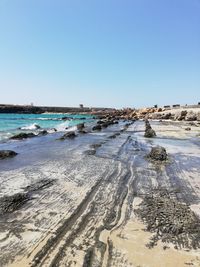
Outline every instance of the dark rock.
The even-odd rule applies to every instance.
[[[97,121],[97,124],[104,124],[105,122],[101,120]]]
[[[77,129],[80,131],[85,127],[84,123],[81,123],[77,125]]]
[[[86,153],[84,154],[89,155],[95,155],[96,154],[96,150],[88,150],[84,152]]]
[[[19,140],[30,138],[38,136],[33,133],[20,133],[18,134],[17,134],[11,137],[10,139]]]
[[[165,113],[167,114],[163,114],[161,117],[161,119],[162,119],[166,120],[171,119],[172,114],[170,113]]]
[[[89,133],[85,130],[83,129],[78,131],[80,132],[78,133],[83,134],[85,134]]]
[[[179,111],[176,115],[175,113],[174,119],[176,120],[180,120],[178,121],[184,120],[188,112],[186,111],[188,110],[184,110],[180,112]]]
[[[65,116],[61,118],[63,119],[61,120],[71,120],[71,118],[70,117]]]
[[[165,148],[160,146],[156,146],[158,147],[153,147],[151,150],[151,151],[148,156],[150,158],[153,160],[159,161],[163,161],[167,160],[167,153]]]
[[[92,130],[95,131],[100,131],[102,129],[101,125],[97,125],[93,127]]]
[[[144,137],[148,138],[152,138],[156,136],[156,135],[155,131],[151,128],[147,128],[145,131]]]
[[[187,131],[190,131],[191,129],[192,128],[188,127],[184,129]]]
[[[70,131],[66,133],[60,138],[58,139],[60,140],[64,140],[69,138],[72,139],[76,137],[76,135],[74,131]]]
[[[110,125],[109,124],[108,122],[103,122],[105,123],[101,124],[102,128],[106,128]]]
[[[35,129],[41,129],[41,128],[38,124],[34,124]]]
[[[19,153],[14,152],[16,151],[8,150],[0,150],[0,161],[1,159],[10,158],[15,156]]]
[[[38,136],[48,135],[47,134],[49,133],[45,130],[43,130],[39,132]]]

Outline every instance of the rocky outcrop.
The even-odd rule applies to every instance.
[[[185,110],[183,111],[177,112],[174,117],[175,120],[179,120],[180,121],[184,120],[187,114],[187,111]]]
[[[156,161],[163,161],[167,160],[167,153],[165,148],[160,146],[157,146],[152,148],[150,154],[149,152],[148,158],[149,158]]]
[[[20,133],[15,135],[9,138],[12,140],[20,140],[30,138],[38,136],[33,133]]]
[[[39,136],[43,136],[48,134],[47,130],[43,130],[39,132],[38,135]]]
[[[192,111],[189,111],[186,116],[185,119],[187,121],[195,121],[197,119],[197,115]]]
[[[152,138],[156,136],[156,133],[155,132],[152,128],[148,120],[145,120],[145,128],[146,126],[145,130],[144,137],[148,138]]]
[[[102,129],[101,125],[97,125],[93,127],[92,130],[95,131],[100,131]]]
[[[66,133],[61,137],[60,136],[59,140],[72,139],[76,137],[76,135],[74,131],[70,131]]]
[[[9,158],[15,157],[18,153],[14,152],[16,151],[8,150],[0,150],[0,160],[4,159]]]

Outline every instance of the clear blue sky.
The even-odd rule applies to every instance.
[[[90,106],[109,106],[113,107],[140,106],[150,106],[155,104],[192,103],[200,101],[200,0],[0,0],[0,102],[24,104],[34,102],[35,105],[47,105],[76,106],[80,103]]]

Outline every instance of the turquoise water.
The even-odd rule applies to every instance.
[[[42,129],[45,129],[50,131],[54,128],[55,128],[59,131],[64,131],[67,127],[71,127],[76,125],[81,122],[91,122],[91,121],[93,117],[90,115],[83,115],[75,114],[77,115],[61,114],[0,114],[0,140],[8,139],[10,137],[14,134],[18,133],[19,132],[37,132]],[[66,117],[64,116],[71,118],[70,120],[65,120],[67,121],[62,120],[62,117]],[[38,131],[37,126],[41,127]],[[82,118],[86,118],[83,121]]]

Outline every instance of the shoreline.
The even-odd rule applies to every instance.
[[[15,142],[0,144],[0,148],[14,150],[19,154],[15,157],[0,161],[0,173],[1,185],[0,198],[7,196],[15,197],[20,193],[25,198],[23,203],[12,211],[1,213],[0,220],[2,227],[0,231],[0,247],[4,247],[4,252],[0,257],[1,266],[64,266],[71,263],[73,267],[92,266],[97,262],[103,267],[108,265],[113,267],[120,266],[126,267],[139,265],[144,266],[148,265],[154,267],[158,261],[160,266],[185,266],[182,264],[191,264],[198,267],[200,263],[199,249],[179,248],[175,250],[173,244],[160,242],[152,249],[145,247],[152,235],[144,230],[147,226],[138,218],[136,213],[139,203],[138,199],[142,198],[157,189],[165,187],[169,192],[179,188],[179,192],[172,195],[178,201],[186,204],[200,217],[200,210],[199,158],[200,141],[196,134],[200,132],[200,127],[191,125],[191,131],[185,131],[188,121],[150,121],[152,127],[156,133],[156,138],[144,138],[145,124],[143,120],[132,121],[117,119],[118,123],[113,122],[105,128],[94,130],[92,126],[84,128],[87,133],[76,132],[76,138],[59,140],[63,133],[59,132]],[[155,163],[145,158],[153,146],[160,145],[165,147],[170,159],[167,163]],[[163,258],[163,263],[158,260],[159,254]],[[164,246],[169,247],[165,251]],[[153,256],[155,261],[151,260]]]

